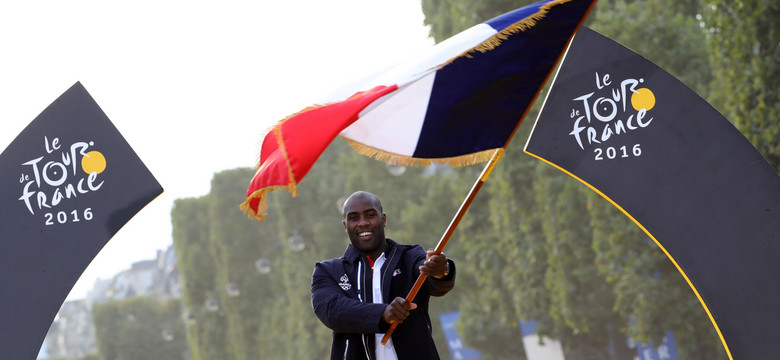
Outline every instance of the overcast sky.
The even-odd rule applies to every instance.
[[[268,127],[280,119],[322,99],[338,87],[407,58],[433,45],[424,26],[419,0],[179,1],[8,1],[0,5],[0,149],[4,149],[42,110],[78,80],[83,84],[165,189],[164,193],[145,208],[118,232],[89,266],[68,299],[83,298],[97,278],[108,279],[137,261],[154,258],[157,250],[172,245],[170,211],[174,199],[207,195],[213,174],[221,170],[254,166],[259,144]]]

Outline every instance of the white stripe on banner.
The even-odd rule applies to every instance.
[[[445,40],[420,54],[391,67],[369,75],[359,80],[346,84],[330,93],[319,103],[329,103],[343,100],[360,91],[364,91],[379,85],[397,85],[401,87],[425,75],[429,72],[437,70],[438,66],[460,55],[496,34],[498,32],[487,24],[483,23],[474,26],[452,37]]]
[[[425,72],[434,70],[442,64],[460,55],[491,37],[498,32],[488,25],[483,23],[474,26],[460,33],[437,44],[430,49],[423,55],[408,60],[382,74],[371,82],[369,88],[378,85],[386,85],[397,84],[401,87],[407,81],[415,79]]]
[[[472,27],[434,46],[426,55],[408,60],[372,79],[367,84],[398,85],[400,89],[378,100],[362,111],[358,120],[342,132],[341,136],[379,150],[405,156],[413,156],[415,151],[425,118],[436,72],[436,67],[474,47],[497,33],[495,29],[484,23]]]
[[[406,156],[412,156],[416,148],[426,114],[429,100],[436,73],[432,72],[426,76],[388,95],[388,100],[380,99],[367,108],[358,120],[343,131],[341,135],[347,138],[380,150]]]

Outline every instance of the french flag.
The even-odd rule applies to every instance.
[[[363,90],[342,101],[309,107],[280,121],[264,138],[256,173],[249,185],[246,200],[240,207],[250,216],[262,221],[267,208],[264,199],[266,192],[283,188],[297,196],[297,185],[336,136],[344,137],[358,152],[392,164],[411,165],[448,164],[459,166],[488,161],[496,151],[503,151],[573,36],[597,0],[545,0],[526,6],[470,28],[438,44],[421,56],[400,64],[365,83]]]

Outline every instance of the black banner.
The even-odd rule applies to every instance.
[[[113,235],[142,208],[160,194],[163,189],[81,84],[77,83],[46,108],[0,155],[0,240],[0,338],[0,351],[3,359],[35,359],[52,320],[82,272]]]
[[[582,28],[571,44],[526,147],[526,152],[572,175],[609,200],[640,226],[672,260],[697,294],[713,322],[730,357],[738,359],[764,359],[780,355],[780,285],[780,266],[776,265],[780,257],[780,176],[734,126],[704,100],[678,80],[646,59],[592,30]]]

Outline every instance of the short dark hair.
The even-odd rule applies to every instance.
[[[378,196],[369,192],[365,191],[356,191],[347,198],[342,205],[342,216],[346,218],[346,206],[352,198],[360,198],[367,197],[371,198],[374,203],[378,209],[379,213],[383,213],[383,208],[380,200]]]

